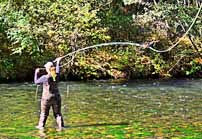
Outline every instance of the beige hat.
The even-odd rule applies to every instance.
[[[53,63],[51,62],[47,62],[44,66],[45,68],[49,68],[53,66]]]

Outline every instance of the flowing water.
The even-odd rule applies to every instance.
[[[183,79],[179,80],[170,80],[166,81],[152,80],[137,80],[124,83],[108,82],[100,82],[95,81],[91,82],[61,82],[59,86],[62,98],[62,111],[66,127],[63,131],[57,132],[55,122],[51,109],[45,131],[39,131],[34,128],[38,123],[40,103],[41,89],[40,87],[37,96],[36,93],[36,86],[30,83],[0,84],[0,139],[16,139],[38,139],[36,138],[59,139],[131,139],[139,138],[158,139],[170,138],[177,139],[202,139],[202,80],[198,79],[192,80]]]

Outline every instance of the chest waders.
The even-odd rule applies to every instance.
[[[50,108],[52,107],[53,111],[53,114],[55,118],[59,129],[62,129],[64,127],[64,123],[61,111],[61,96],[60,96],[57,84],[57,81],[53,81],[53,79],[54,78],[50,77],[48,78],[48,82],[43,83],[43,92],[41,102],[41,109],[39,122],[37,127],[40,129],[43,129],[45,127],[46,121],[48,117]]]

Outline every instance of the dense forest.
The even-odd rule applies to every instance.
[[[147,44],[155,40],[155,44],[151,47],[160,50],[165,50],[175,46],[166,53],[158,53],[150,49],[133,46],[120,46],[116,45],[108,47],[102,47],[75,54],[62,60],[62,64],[65,64],[62,69],[62,75],[63,79],[76,80],[103,79],[125,79],[148,78],[194,77],[202,77],[202,23],[201,0],[172,0],[168,1],[162,0],[53,0],[0,0],[0,81],[25,81],[32,80],[34,71],[36,67],[41,67],[48,61],[54,60],[55,58],[85,47],[97,44],[109,42],[133,42],[141,44]]]

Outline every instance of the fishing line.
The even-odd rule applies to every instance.
[[[158,50],[152,47],[152,45],[156,43],[157,42],[159,41],[153,41],[147,44],[145,43],[146,44],[142,44],[131,42],[113,42],[105,43],[94,45],[87,47],[79,49],[75,51],[69,53],[61,57],[61,59],[65,58],[66,57],[71,56],[80,52],[85,51],[89,49],[105,46],[122,45],[122,46],[125,45],[136,46],[144,48],[147,48],[155,52],[159,53],[163,53],[171,51],[171,50],[179,44],[186,35],[188,35],[188,34],[194,25],[196,23],[197,19],[198,18],[202,8],[202,4],[200,4],[200,7],[195,17],[192,22],[192,23],[185,33],[184,34],[175,44],[171,46],[167,49],[163,50]],[[61,67],[63,67],[70,64],[71,62],[72,61],[68,61],[68,62],[60,66]],[[37,88],[36,93],[37,95],[38,89],[38,85]],[[52,62],[56,62],[56,61],[57,57],[54,61]],[[39,68],[42,69],[46,69],[44,68]]]
[[[72,55],[82,51],[86,51],[86,50],[98,47],[106,46],[121,45],[127,45],[136,46],[144,48],[147,48],[155,52],[159,53],[163,53],[168,52],[170,51],[180,43],[185,36],[187,36],[190,31],[196,22],[197,18],[198,18],[202,8],[202,4],[200,4],[200,7],[195,17],[192,22],[192,23],[184,34],[175,44],[171,46],[167,49],[163,50],[158,50],[152,47],[152,43],[153,44],[157,42],[159,41],[153,41],[148,44],[142,44],[131,42],[115,42],[105,43],[94,45],[88,47],[82,48],[67,54],[61,57],[62,59],[69,56],[73,56]],[[65,64],[59,67],[63,67],[68,64]],[[55,63],[55,60],[54,61]]]
[[[173,45],[167,49],[165,50],[158,50],[151,47],[148,48],[151,49],[153,51],[160,53],[169,52],[170,51],[179,44],[184,37],[188,35],[189,32],[192,28],[196,22],[197,19],[200,13],[202,8],[202,4],[200,4],[200,7],[195,17],[196,18],[194,18],[192,23],[188,29],[180,39]]]

